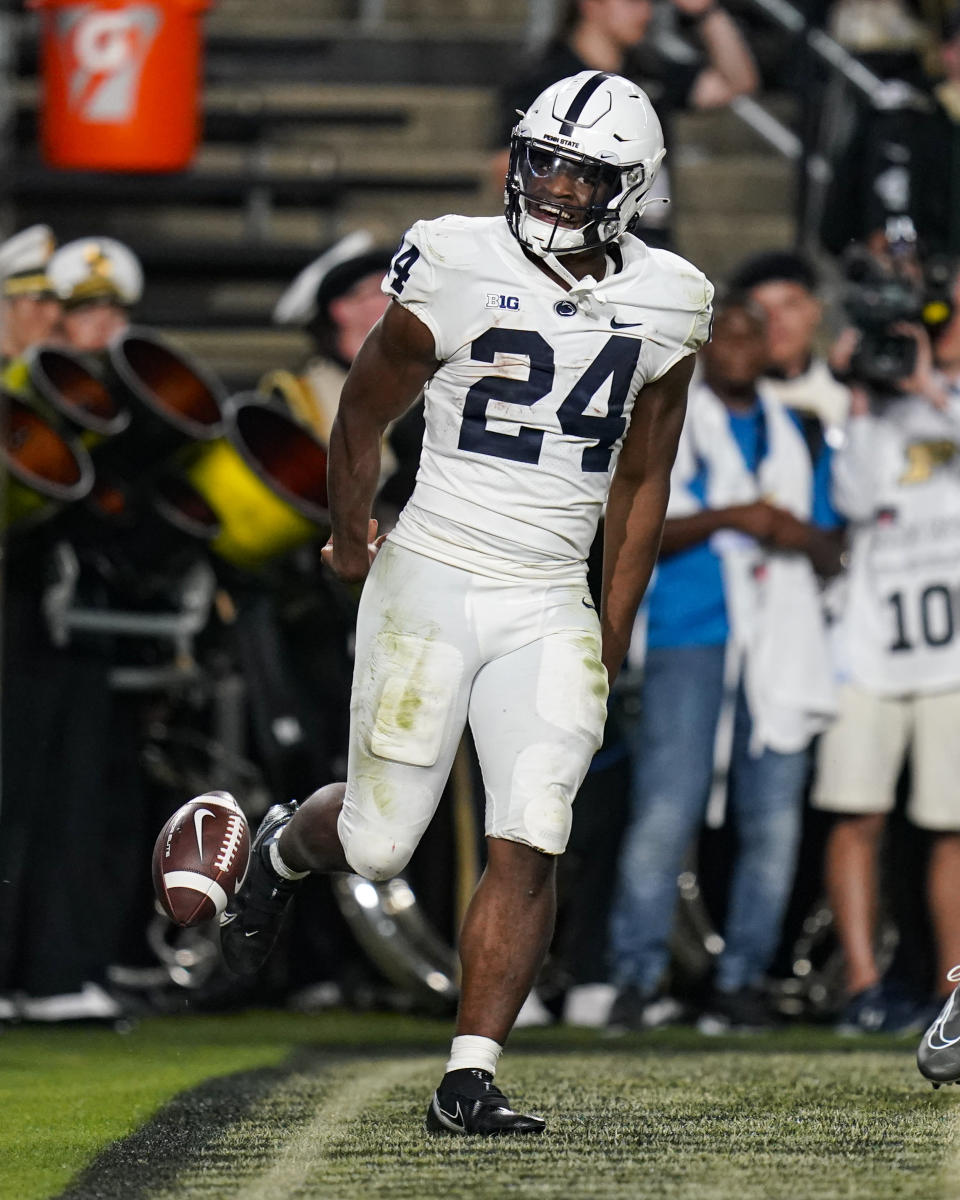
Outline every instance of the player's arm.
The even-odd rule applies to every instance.
[[[342,579],[352,582],[364,580],[370,566],[370,513],[381,470],[381,440],[388,423],[403,415],[438,368],[433,335],[423,323],[395,300],[364,342],[350,370],[342,392],[338,413],[331,430],[328,469],[328,486],[331,523],[331,543],[323,550],[325,559]]]
[[[687,391],[694,365],[693,355],[684,358],[639,394],[613,479],[607,505],[604,532],[604,559],[601,610],[602,657],[612,683],[627,652],[636,611],[648,583],[657,557],[670,490],[670,476],[685,415]]]

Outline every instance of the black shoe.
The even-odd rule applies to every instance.
[[[960,984],[946,1000],[936,1018],[925,1032],[917,1052],[917,1064],[921,1073],[937,1087],[944,1083],[953,1083],[960,1079]],[[948,979],[954,981],[960,977],[960,972],[955,968],[948,973]]]
[[[836,1032],[846,1035],[885,1033],[917,1033],[930,1023],[929,1001],[914,995],[896,979],[886,979],[851,996],[845,1004],[834,1027]]]
[[[730,1031],[750,1032],[775,1028],[781,1023],[771,1006],[766,993],[760,987],[746,987],[733,992],[726,992],[714,989],[697,1024],[701,1033],[718,1034]]]
[[[510,1134],[539,1134],[544,1132],[546,1125],[541,1118],[512,1111],[504,1094],[493,1084],[493,1077],[489,1072],[477,1069],[463,1069],[447,1073],[437,1090],[427,1111],[425,1124],[427,1132],[486,1136]]]
[[[644,991],[634,985],[620,989],[611,1007],[606,1026],[612,1032],[633,1032],[659,1028],[679,1023],[685,1016],[684,1006],[676,999],[662,991]]]
[[[277,939],[285,911],[301,880],[286,880],[276,873],[269,859],[269,844],[277,838],[297,810],[296,801],[273,805],[267,812],[252,842],[249,867],[240,891],[229,903],[220,920],[220,943],[224,961],[231,973],[240,976],[253,974],[265,963]]]

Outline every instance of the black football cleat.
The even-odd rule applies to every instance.
[[[297,810],[296,801],[273,805],[265,815],[252,842],[248,871],[241,887],[220,917],[220,944],[225,965],[235,976],[253,975],[267,960],[276,942],[287,907],[301,881],[284,879],[276,873],[269,859],[269,846],[279,835]]]
[[[938,1015],[924,1034],[917,1051],[917,1064],[921,1073],[937,1087],[960,1080],[960,983],[944,1003]],[[960,967],[954,967],[946,977],[952,982],[960,981]]]
[[[546,1122],[535,1116],[518,1113],[511,1109],[506,1097],[495,1085],[489,1072],[477,1069],[465,1069],[447,1073],[434,1095],[426,1115],[425,1125],[427,1132],[473,1136],[494,1136],[544,1133]]]

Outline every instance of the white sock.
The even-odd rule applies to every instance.
[[[280,854],[278,846],[279,838],[274,838],[268,845],[268,851],[271,865],[276,873],[283,879],[294,881],[305,878],[311,872],[307,871],[294,871],[284,862]]]
[[[499,1058],[503,1048],[499,1043],[486,1037],[474,1035],[459,1035],[452,1039],[450,1057],[446,1066],[446,1072],[462,1069],[481,1069],[495,1075]]]

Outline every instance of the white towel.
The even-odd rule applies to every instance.
[[[816,577],[808,559],[802,553],[771,551],[737,531],[720,531],[710,541],[722,561],[726,604],[734,651],[744,664],[745,688],[753,722],[752,754],[760,754],[765,747],[785,754],[804,749],[814,734],[825,728],[836,711],[834,683]],[[807,522],[812,510],[812,468],[804,439],[780,404],[762,389],[759,394],[766,421],[768,450],[755,477],[748,469],[730,427],[726,407],[704,383],[691,391],[688,413],[672,478],[668,518],[688,515],[704,507],[688,488],[701,462],[707,466],[706,504],[711,508],[724,508],[765,499]]]

